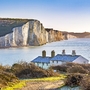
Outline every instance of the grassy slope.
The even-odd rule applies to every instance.
[[[11,18],[13,19],[9,18],[0,18],[0,36],[3,36],[7,34],[12,32],[12,28],[16,27],[21,26],[30,20],[34,20],[32,19],[15,19]]]

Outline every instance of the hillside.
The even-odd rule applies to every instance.
[[[88,32],[85,32],[81,33],[70,33],[70,34],[75,36],[79,38],[84,38],[89,35],[90,35],[90,33]]]
[[[62,32],[67,39],[67,36],[68,34],[74,36],[78,38],[87,38],[88,37],[89,39],[90,35],[90,32],[84,32],[80,33],[68,32]]]
[[[28,21],[30,20],[28,19],[15,19],[11,18],[13,19],[9,18],[0,18],[0,37],[12,32],[12,29],[15,27],[21,26],[27,22]]]

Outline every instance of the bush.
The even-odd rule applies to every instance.
[[[10,69],[10,66],[4,66],[0,65],[0,88],[1,88],[8,85],[9,83],[13,83],[19,81],[17,77],[12,73],[10,71],[11,67]]]
[[[18,80],[18,79],[14,74],[2,71],[0,71],[0,83],[1,87],[0,88],[3,86],[5,86],[9,84],[10,83],[17,82]]]
[[[37,66],[36,66],[32,63],[23,62],[21,63],[17,63],[13,65],[12,64],[11,71],[19,78],[38,78],[52,76],[56,76],[60,75],[56,73],[51,70],[45,70]]]
[[[83,77],[83,75],[79,74],[70,74],[69,76],[68,74],[66,81],[65,79],[65,83],[67,86],[71,86],[71,87],[75,86],[79,86],[81,81]]]
[[[4,66],[0,65],[0,72],[1,70],[4,71],[6,70]]]
[[[82,90],[90,90],[90,76],[85,76],[82,80],[80,84]]]
[[[90,74],[90,64],[80,64],[83,68],[89,71]]]
[[[59,72],[67,72],[67,68],[69,68],[65,65],[60,65],[56,66],[51,66],[51,68]]]
[[[61,65],[55,66],[51,66],[51,68],[57,71],[63,73],[61,72],[68,73],[77,73],[90,74],[90,64],[84,64],[70,63],[66,63]]]
[[[74,65],[74,66],[68,68],[67,71],[69,73],[77,73],[88,74],[89,73],[87,69],[86,71],[82,66],[78,65]]]

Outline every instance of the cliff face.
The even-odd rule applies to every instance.
[[[77,38],[76,36],[69,34],[67,34],[66,39],[70,39]]]
[[[33,45],[33,46],[37,45],[41,45],[47,43],[46,36],[46,31],[43,26],[40,22],[36,20],[31,20],[33,21],[30,21],[20,27],[17,27],[13,28],[13,32],[2,37],[0,37],[0,47],[4,47],[15,46],[20,46]]]
[[[48,32],[48,42],[51,42],[63,40],[64,38],[61,32],[56,30],[46,28],[45,30]]]
[[[84,37],[86,38],[90,38],[90,35],[86,36]]]
[[[79,38],[77,37],[76,36],[71,34],[68,32],[62,32],[63,35],[65,40],[76,38]]]
[[[68,34],[70,37],[71,38],[89,38],[90,36],[90,32],[84,32],[80,33],[68,32],[62,32],[67,40],[68,38]]]
[[[48,42],[59,41],[63,39],[62,34],[60,31],[49,30],[51,31],[49,32],[46,30],[45,29],[41,23],[37,20],[31,20],[21,26],[13,28],[11,33],[7,34],[4,36],[0,37],[0,47],[4,47],[19,46],[25,46],[29,45],[32,46],[36,46],[44,44]]]

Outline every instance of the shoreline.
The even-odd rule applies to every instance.
[[[39,45],[35,46],[37,45],[32,46],[28,45],[18,46],[10,46],[0,47],[0,49],[6,49],[13,48],[17,48],[30,47],[36,47],[41,46],[55,42],[59,42],[64,40],[59,40],[61,41],[55,41],[49,42]]]
[[[35,47],[37,46],[32,46],[26,45],[28,46],[16,46],[4,47],[0,47],[0,49],[5,49],[14,48],[18,48],[29,47]]]

